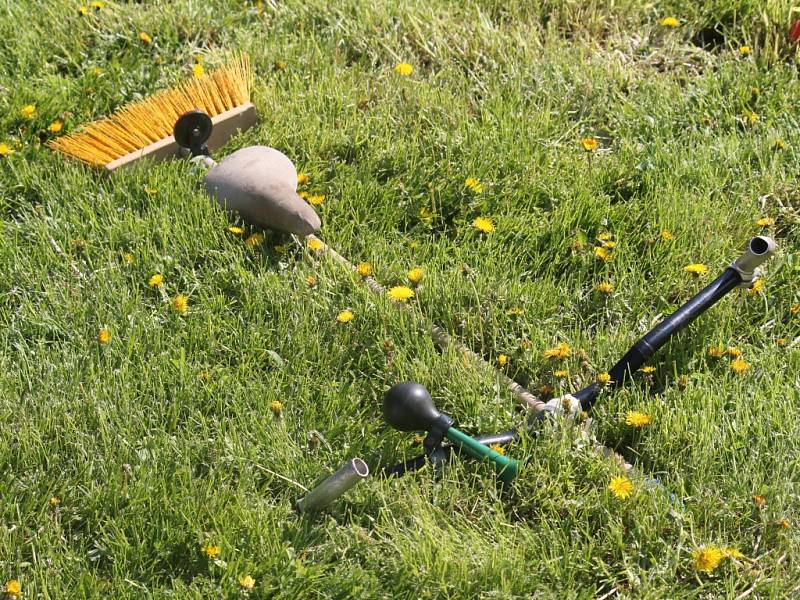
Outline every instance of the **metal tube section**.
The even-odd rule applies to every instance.
[[[303,498],[297,501],[297,507],[300,512],[313,512],[323,509],[350,489],[357,483],[369,475],[369,469],[366,463],[360,458],[354,458],[320,483]]]
[[[455,428],[451,427],[447,431],[446,436],[458,446],[460,446],[462,451],[477,459],[491,461],[497,471],[502,481],[509,483],[516,477],[519,466],[519,462],[508,458]]]
[[[758,236],[751,239],[745,251],[716,279],[672,314],[661,322],[638,341],[609,371],[613,388],[621,385],[625,378],[637,370],[663,346],[675,334],[683,329],[730,291],[743,284],[750,285],[755,279],[755,269],[775,253],[776,245],[772,239],[764,236]],[[589,410],[597,399],[601,387],[598,383],[594,383],[572,395],[580,401],[582,410]]]

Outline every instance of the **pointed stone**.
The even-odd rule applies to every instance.
[[[251,146],[236,151],[221,161],[206,174],[205,183],[208,194],[217,200],[224,209],[237,212],[250,224],[304,236],[318,231],[322,223],[315,210],[296,193],[297,181],[297,172],[291,160],[278,150],[264,146]]]

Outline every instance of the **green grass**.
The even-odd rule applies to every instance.
[[[800,581],[798,384],[800,320],[789,308],[800,301],[798,73],[785,35],[792,5],[786,1],[672,2],[550,0],[538,2],[266,2],[263,11],[239,1],[112,3],[96,14],[79,16],[77,2],[5,2],[0,20],[0,140],[15,150],[0,160],[0,582],[18,579],[26,598],[237,597],[240,574],[257,579],[251,597],[515,598],[520,597],[792,597]],[[255,250],[227,231],[229,220],[202,193],[201,177],[182,162],[140,166],[105,178],[44,148],[49,123],[60,116],[68,130],[188,76],[196,54],[211,68],[239,49],[252,55],[260,123],[217,154],[255,143],[278,147],[312,178],[306,189],[324,194],[322,238],[354,262],[369,261],[382,284],[400,284],[413,266],[426,270],[410,314],[373,295],[335,264],[272,232]],[[593,434],[636,464],[634,497],[619,502],[607,490],[617,467],[584,448],[575,429],[558,423],[508,449],[526,464],[514,485],[504,491],[489,468],[459,460],[438,480],[427,471],[395,480],[368,479],[320,516],[299,516],[292,507],[303,491],[273,473],[308,487],[352,456],[362,456],[376,471],[419,452],[412,439],[381,424],[380,398],[394,381],[422,382],[467,432],[501,431],[526,419],[489,370],[474,370],[455,353],[440,354],[424,332],[428,316],[492,363],[506,353],[508,373],[535,391],[551,385],[555,395],[582,387],[604,371],[660,316],[674,310],[734,258],[745,240],[761,231],[777,238],[782,251],[769,265],[761,294],[732,293],[658,354],[653,372],[604,397],[593,414]],[[739,548],[746,559],[725,561],[711,575],[695,571],[691,552],[706,544]],[[738,376],[707,350],[713,344],[739,347],[752,369]],[[594,258],[595,237],[607,231],[618,244],[610,263]],[[651,427],[632,431],[622,420],[634,408],[654,417]],[[564,340],[574,349],[569,360],[545,361],[542,351]],[[470,226],[476,216],[492,217],[497,230],[482,236]],[[169,301],[181,292],[189,297],[189,313],[175,315]],[[590,163],[579,143],[587,135],[602,140]],[[716,30],[718,44],[705,50],[697,46],[699,33]],[[220,545],[222,566],[201,554],[205,543]],[[696,280],[681,269],[699,261],[710,273]],[[463,187],[470,175],[485,184],[478,196]],[[146,284],[153,273],[164,274],[163,294]],[[401,60],[415,66],[407,79],[393,72]],[[674,31],[658,25],[669,14],[682,20]],[[356,315],[347,326],[335,320],[345,307]],[[605,280],[616,287],[609,297],[594,291]],[[105,347],[96,340],[101,327],[113,334]],[[37,106],[32,120],[19,116],[26,104]],[[269,411],[275,399],[284,405],[281,419]],[[138,41],[139,30],[154,36],[152,46]]]

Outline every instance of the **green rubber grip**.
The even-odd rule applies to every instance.
[[[516,476],[518,471],[519,461],[511,459],[497,452],[457,429],[450,427],[446,433],[446,437],[458,445],[467,453],[480,460],[488,460],[493,462],[496,470],[498,471],[500,479],[506,483],[510,483]]]

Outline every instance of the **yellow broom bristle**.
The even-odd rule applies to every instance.
[[[190,110],[199,109],[213,117],[250,101],[251,72],[249,57],[243,53],[229,65],[198,78],[182,82],[176,88],[159,92],[151,97],[120,108],[112,116],[87,124],[81,131],[54,139],[47,144],[50,148],[94,166],[103,166],[112,161],[172,135],[174,124],[181,115]]]

